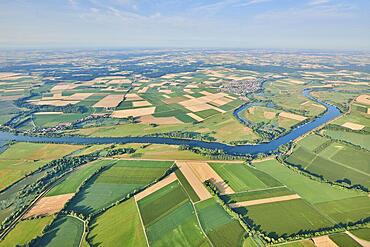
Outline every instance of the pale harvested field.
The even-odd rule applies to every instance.
[[[326,235],[324,236],[323,236],[312,238],[312,239],[314,243],[317,247],[339,247]]]
[[[183,106],[189,110],[193,112],[203,111],[204,110],[213,109],[218,111],[222,113],[225,113],[225,111],[217,107],[207,104],[212,102],[213,103],[215,102],[221,105],[223,105],[231,101],[230,99],[224,97],[228,94],[222,93],[212,94],[205,91],[201,92],[207,95],[197,98],[191,98],[191,99],[179,102],[179,104]]]
[[[118,85],[123,84],[130,84],[131,82],[131,80],[127,79],[114,79],[112,80],[111,80],[107,83],[110,84],[120,84]]]
[[[187,113],[187,115],[199,122],[203,121],[204,119],[197,115],[193,113]]]
[[[125,101],[136,101],[143,100],[143,98],[136,94],[132,93],[130,94],[126,94],[125,97]]]
[[[64,206],[66,202],[70,200],[74,195],[74,193],[70,193],[68,194],[58,195],[56,196],[44,197],[37,201],[30,211],[27,212],[24,217],[25,218],[36,216],[48,215],[56,213],[63,209]]]
[[[79,85],[71,84],[59,84],[57,85],[56,85],[49,91],[53,92],[58,91],[62,91],[70,89],[73,89],[77,87]]]
[[[117,118],[126,118],[130,116],[135,117],[139,117],[147,115],[151,115],[154,114],[156,107],[146,107],[148,108],[131,109],[123,110],[119,110],[115,111],[112,113],[112,117]]]
[[[294,84],[304,84],[305,82],[301,80],[295,79],[287,79],[285,80]]]
[[[166,79],[171,79],[177,76],[177,74],[168,74],[160,77]]]
[[[356,100],[358,102],[362,104],[370,105],[370,95],[361,95],[357,97]]]
[[[75,104],[79,103],[79,101],[75,101],[61,100],[47,100],[45,101],[32,101],[32,104],[37,105],[43,105],[60,106],[65,106],[69,104]]]
[[[277,197],[268,198],[241,202],[230,204],[228,205],[232,208],[242,207],[263,204],[278,202],[292,200],[301,198],[298,194],[294,194],[294,195],[281,196]]]
[[[205,200],[211,198],[212,196],[208,190],[206,189],[202,183],[197,177],[194,173],[193,171],[187,163],[188,162],[182,161],[176,161],[176,164],[187,180],[193,189],[200,199],[201,200]]]
[[[68,100],[72,100],[72,101],[76,100],[80,101],[85,99],[93,95],[93,93],[75,93],[75,94],[68,96],[63,99]]]
[[[175,173],[171,173],[171,174],[153,185],[149,187],[143,191],[139,193],[134,196],[135,200],[138,201],[151,194],[159,190],[169,184],[177,180],[177,177]]]
[[[37,115],[56,115],[65,114],[62,112],[37,112],[33,114]]]
[[[140,93],[146,93],[146,92],[149,88],[150,87],[145,87],[141,89],[137,92]]]
[[[231,102],[232,100],[233,99],[225,98],[219,98],[221,99],[216,99],[212,101],[211,102],[211,103],[216,105],[218,106],[222,106],[226,104]]]
[[[172,98],[171,97],[167,95],[161,95],[164,97],[168,99]]]
[[[196,98],[190,95],[186,94],[183,96],[189,99],[193,99]]]
[[[268,111],[264,111],[264,118],[270,120],[274,118],[275,118],[276,114],[275,112]]]
[[[179,124],[183,124],[183,122],[175,117],[155,117],[151,115],[148,115],[140,117],[140,122],[145,123],[152,123],[160,125],[170,125]]]
[[[21,75],[16,73],[10,72],[0,72],[0,79],[6,78],[9,79],[6,77],[11,77]]]
[[[112,107],[116,107],[121,103],[124,98],[124,95],[120,95],[113,94],[109,95],[108,95],[96,103],[93,107]]]
[[[190,89],[184,89],[184,92],[188,93],[192,93],[192,90]]]
[[[306,117],[299,115],[287,112],[282,112],[278,115],[281,117],[283,117],[299,121],[303,121],[307,118]]]
[[[147,101],[135,101],[131,104],[133,104],[133,107],[138,107],[149,106],[153,105],[149,102]]]
[[[168,89],[160,89],[162,90],[157,90],[162,93],[168,94],[172,93],[172,91]]]
[[[236,192],[232,190],[232,189],[206,162],[195,161],[187,162],[187,163],[193,171],[200,181],[204,183],[206,180],[210,180],[218,189],[222,194],[232,194]]]
[[[343,124],[340,126],[353,130],[360,130],[364,128],[365,126],[363,125],[350,122],[347,122]]]

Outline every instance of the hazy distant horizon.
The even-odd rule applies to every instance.
[[[142,0],[41,0],[37,1],[19,0],[5,0],[0,2],[0,49],[79,49],[84,48],[89,49],[160,48],[211,49],[280,49],[303,50],[333,50],[366,51],[370,50],[370,1],[360,0],[355,1],[345,0],[304,0],[300,1],[288,0],[180,0],[160,0],[156,1]]]

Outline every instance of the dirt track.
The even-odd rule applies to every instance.
[[[136,201],[138,201],[160,189],[173,182],[176,180],[177,180],[177,176],[173,173],[171,173],[171,174],[157,183],[149,187],[143,191],[139,193],[134,196]]]
[[[284,196],[274,197],[262,199],[254,200],[229,204],[230,207],[233,208],[248,206],[271,203],[285,201],[297,199],[298,199],[302,198],[297,194],[293,194],[295,195],[290,195]]]

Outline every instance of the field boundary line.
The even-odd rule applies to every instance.
[[[83,227],[84,227],[82,235],[80,239],[79,247],[83,246],[82,245],[82,242],[84,237],[87,236],[86,227],[86,222],[80,218],[74,215],[66,215],[74,218],[75,218],[83,223]]]
[[[140,210],[138,206],[138,204],[135,198],[134,199],[136,207],[140,220],[141,225],[143,230],[146,241],[148,247],[150,246],[149,243],[148,238],[146,232],[145,226],[144,226]]]
[[[195,207],[193,203],[192,204],[192,205],[197,221],[202,232],[208,241],[209,241],[210,245],[214,247],[213,243],[211,241],[208,236],[205,232],[200,221],[198,214],[198,212],[197,212]]]

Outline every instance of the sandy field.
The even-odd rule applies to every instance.
[[[268,111],[264,111],[264,118],[270,120],[275,118],[276,114],[275,112]]]
[[[232,208],[235,208],[240,207],[257,205],[262,204],[278,202],[292,200],[301,198],[298,194],[294,194],[294,195],[281,196],[277,197],[268,198],[241,202],[230,204],[228,205]]]
[[[70,194],[57,195],[57,196],[44,197],[37,201],[30,211],[29,211],[25,214],[24,218],[27,218],[35,216],[48,215],[59,212],[64,206],[67,201],[71,199],[74,195],[74,193],[70,193]]]
[[[151,115],[148,115],[140,117],[140,122],[145,123],[152,123],[160,125],[168,125],[179,124],[183,124],[183,122],[175,117],[155,117]]]
[[[112,113],[112,117],[117,118],[126,118],[130,116],[137,117],[154,114],[156,107],[146,107],[148,108],[131,109],[123,110],[119,110],[115,111]]]
[[[167,95],[161,95],[164,97],[168,99],[172,98],[171,97]]]
[[[68,96],[67,96],[63,99],[68,100],[76,100],[80,101],[85,99],[93,95],[93,93],[75,93],[75,94]]]
[[[357,97],[356,100],[358,102],[362,104],[370,105],[370,95],[361,95]]]
[[[204,119],[193,113],[187,113],[187,115],[199,122],[203,121]]]
[[[171,173],[171,174],[160,181],[149,187],[143,191],[139,193],[134,196],[135,200],[138,201],[151,194],[155,192],[178,179],[176,178],[178,177],[174,174],[176,173]]]
[[[213,103],[217,104],[222,105],[226,104],[232,100],[229,99],[224,97],[228,94],[222,93],[212,94],[208,92],[204,91],[200,92],[207,95],[198,98],[194,98],[180,102],[178,103],[193,112],[196,112],[210,109],[214,109],[222,113],[225,113],[225,111],[217,107],[207,104],[208,103]]]
[[[132,93],[128,94],[126,94],[125,97],[125,101],[136,101],[143,100],[143,98],[136,94]]]
[[[56,115],[65,114],[62,112],[37,112],[33,114],[37,115]]]
[[[133,103],[133,107],[138,107],[149,106],[153,105],[149,102],[147,101],[134,101]]]
[[[192,162],[187,162],[188,166],[192,169],[194,173],[203,184],[206,180],[211,180],[212,182],[218,189],[222,194],[231,194],[235,193],[231,187],[213,170],[211,166],[210,166],[205,162],[199,162],[196,161]]]
[[[350,122],[347,122],[343,124],[340,126],[354,130],[360,130],[364,128],[365,126],[363,125]]]
[[[212,196],[208,190],[206,189],[202,183],[194,173],[193,171],[187,163],[186,161],[176,161],[176,164],[179,168],[189,183],[196,193],[200,199],[201,200],[205,200],[211,198]]]
[[[186,94],[183,96],[189,99],[193,99],[196,98],[190,95]]]
[[[145,87],[141,89],[137,92],[140,93],[145,93],[149,88],[150,87]]]
[[[178,75],[176,74],[168,74],[160,77],[166,79],[171,79],[176,77]]]
[[[306,119],[306,117],[299,115],[287,112],[282,112],[278,115],[281,117],[283,117],[299,121],[302,121]]]
[[[72,84],[57,84],[59,85],[55,85],[50,91],[55,93],[56,91],[60,91],[60,92],[65,90],[72,89],[76,88],[78,85]]]
[[[44,101],[38,101],[32,102],[32,104],[37,105],[43,105],[60,106],[65,106],[69,104],[75,104],[79,103],[79,101],[75,101],[61,100],[48,100]]]
[[[95,107],[102,107],[106,108],[111,107],[116,107],[121,103],[124,98],[124,95],[120,95],[112,94],[113,95],[108,95],[99,101],[97,103],[92,106]]]
[[[162,89],[157,91],[159,91],[161,93],[169,94],[173,92],[172,91],[168,89]]]
[[[10,79],[7,77],[19,76],[20,74],[9,72],[0,72],[0,79],[5,79],[3,78],[8,79]]]
[[[339,247],[326,235],[324,236],[323,236],[312,238],[312,239],[314,243],[317,247]]]

